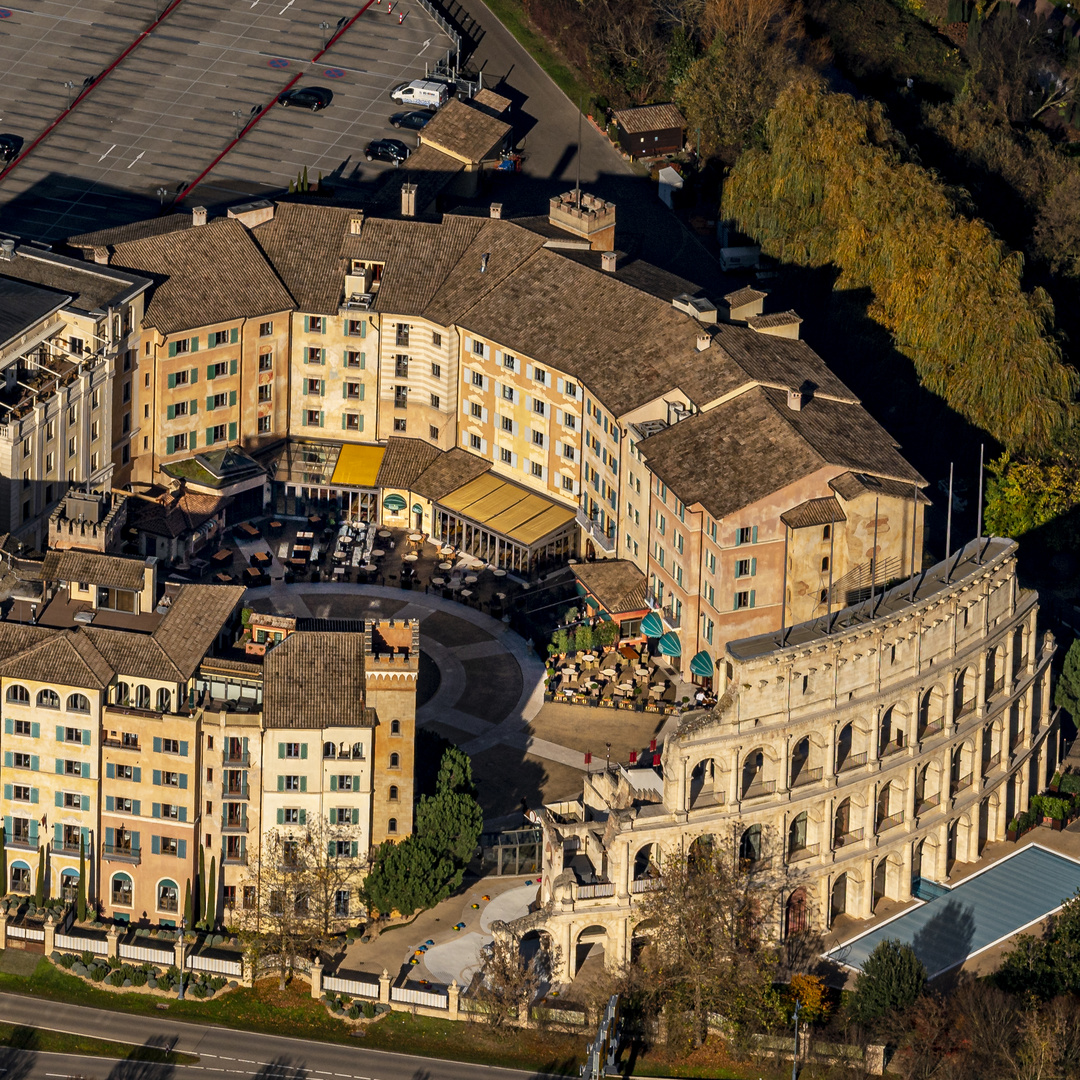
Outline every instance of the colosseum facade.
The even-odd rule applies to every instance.
[[[985,842],[1004,839],[1007,823],[1048,781],[1057,763],[1059,729],[1051,708],[1050,663],[1055,646],[1051,633],[1037,634],[1038,594],[1017,584],[1015,541],[993,538],[970,543],[949,560],[834,616],[728,645],[725,688],[715,711],[688,718],[664,744],[660,768],[613,767],[588,776],[581,799],[547,806],[537,812],[544,836],[543,907],[511,930],[545,930],[559,947],[564,977],[574,977],[583,946],[602,943],[609,967],[625,962],[647,930],[635,912],[640,895],[656,887],[666,859],[681,856],[703,837],[744,872],[757,875],[779,936],[805,929],[826,932],[840,913],[866,920],[881,900],[909,901],[916,879],[947,882],[956,864],[977,861]]]

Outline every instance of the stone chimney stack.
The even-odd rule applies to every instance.
[[[192,208],[192,226],[204,226],[207,222],[207,211],[205,207],[200,206]]]

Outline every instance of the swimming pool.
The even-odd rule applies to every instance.
[[[848,941],[827,953],[827,957],[857,971],[881,940],[895,939],[912,946],[932,978],[1051,914],[1080,889],[1080,862],[1033,843],[971,876],[944,893]]]

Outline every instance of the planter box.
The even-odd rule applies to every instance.
[[[1051,827],[1053,831],[1063,831],[1065,824],[1064,819],[1053,819],[1051,823]]]
[[[1006,838],[1008,842],[1016,842],[1018,839],[1018,834],[1017,830],[1013,829],[1008,829],[1006,833]]]

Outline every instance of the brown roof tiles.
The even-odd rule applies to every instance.
[[[635,107],[614,111],[613,117],[618,125],[628,134],[638,134],[660,130],[685,129],[687,123],[676,105],[669,103]]]
[[[572,567],[574,575],[581,583],[601,604],[608,613],[616,614],[642,610],[646,605],[647,581],[644,573],[631,561],[617,559],[601,559],[591,563],[581,563]]]
[[[368,725],[374,723],[374,712],[365,708],[365,674],[364,635],[357,633],[344,633],[297,631],[268,651],[264,661],[264,722],[268,728],[314,728]]]
[[[461,448],[456,447],[442,454],[415,479],[411,487],[412,491],[433,501],[437,501],[492,469],[492,463]]]
[[[393,436],[387,439],[385,452],[376,479],[376,485],[381,488],[400,488],[412,490],[412,486],[417,479],[442,453],[439,449],[420,439]]]
[[[220,631],[242,599],[245,589],[241,586],[185,585],[172,601],[171,606],[152,636],[171,662],[175,664],[186,679],[193,673],[198,664],[214,644]]]
[[[458,99],[452,99],[443,106],[421,131],[420,138],[423,145],[431,146],[460,161],[472,164],[491,159],[498,150],[511,129],[509,124],[485,111],[474,107]]]

